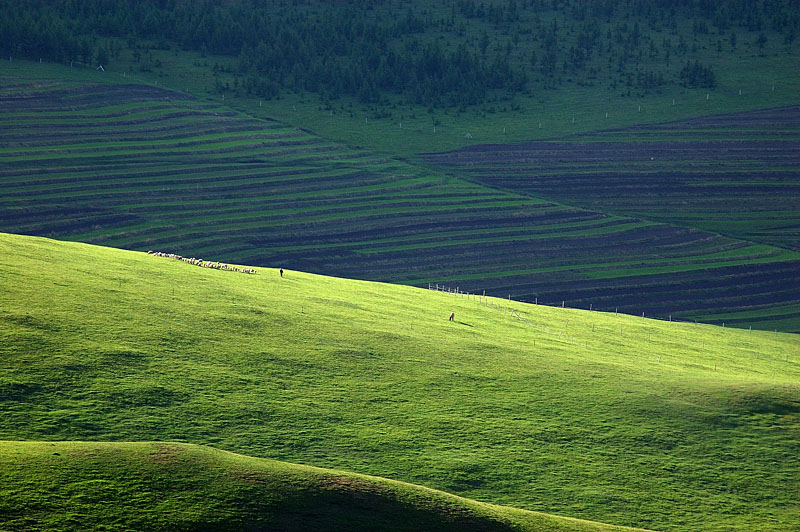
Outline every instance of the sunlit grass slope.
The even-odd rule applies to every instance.
[[[798,530],[800,510],[800,342],[795,335],[650,320],[636,317],[470,298],[415,288],[345,280],[289,271],[281,278],[275,270],[261,269],[255,275],[213,270],[146,254],[22,236],[0,235],[0,440],[185,441],[255,456],[358,472],[424,485],[482,501],[615,524],[666,530]]]
[[[146,530],[150,531],[273,530],[322,531],[345,530],[402,531],[523,531],[620,531],[629,529],[481,503],[430,489],[380,478],[250,457],[189,444],[161,443],[0,442],[0,530]]]

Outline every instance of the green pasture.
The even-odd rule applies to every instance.
[[[357,472],[419,484],[485,502],[616,524],[664,530],[797,530],[800,421],[800,346],[796,335],[654,320],[620,314],[531,305],[513,301],[321,276],[261,267],[255,275],[207,269],[146,254],[31,237],[1,235],[0,246],[0,439],[52,441],[171,441],[204,445],[253,456]],[[202,482],[164,499],[168,513],[187,511]],[[52,488],[39,489],[45,472],[26,481],[46,509]],[[103,486],[106,473],[95,473],[68,493]],[[126,494],[123,480],[107,493]],[[128,460],[123,447],[113,468]],[[33,461],[59,459],[47,451]],[[68,515],[58,508],[46,520]],[[93,518],[75,510],[77,522]],[[192,447],[186,453],[217,453]],[[134,472],[117,475],[136,482]],[[206,478],[202,469],[188,478]],[[154,454],[151,443],[140,452]]]

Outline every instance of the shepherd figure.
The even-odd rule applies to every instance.
[[[454,312],[451,312],[449,317],[449,321],[454,321]]]

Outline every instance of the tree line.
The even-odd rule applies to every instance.
[[[414,103],[429,105],[470,105],[484,102],[492,95],[511,96],[573,83],[594,84],[603,79],[614,87],[648,91],[673,82],[689,86],[714,86],[713,66],[693,59],[699,37],[707,44],[715,39],[720,50],[736,50],[738,31],[760,31],[759,46],[763,48],[768,35],[780,35],[789,47],[800,25],[800,10],[795,0],[595,0],[435,0],[422,4],[385,0],[326,2],[318,0],[61,0],[21,2],[0,0],[0,49],[4,55],[104,64],[114,61],[125,48],[146,68],[148,48],[175,48],[236,58],[230,72],[244,91],[265,98],[277,97],[282,91],[311,91],[332,99],[347,95],[373,103],[393,94]]]

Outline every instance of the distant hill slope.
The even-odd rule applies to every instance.
[[[75,240],[131,249],[161,249],[191,256],[290,268],[341,276],[427,286],[438,283],[468,291],[553,304],[661,316],[706,319],[766,329],[800,331],[800,287],[793,281],[800,266],[800,253],[698,230],[581,208],[489,187],[327,140],[279,122],[256,119],[187,95],[139,85],[95,85],[5,78],[0,93],[0,141],[0,230]]]
[[[602,522],[664,530],[745,530],[782,531],[796,529],[800,468],[797,445],[800,440],[800,345],[796,335],[660,321],[610,313],[539,306],[375,283],[267,269],[250,274],[201,267],[165,257],[4,233],[0,238],[0,440],[182,441],[251,455],[370,474],[424,485],[478,500]],[[69,497],[100,492],[104,482],[85,477]],[[206,509],[193,506],[186,520]]]
[[[248,457],[200,446],[174,443],[5,442],[0,442],[0,531],[84,531],[107,530],[171,531],[286,531],[331,532],[341,530],[395,532],[443,531],[530,532],[559,531],[614,532],[634,529],[589,522],[481,503],[418,486],[375,477]]]

